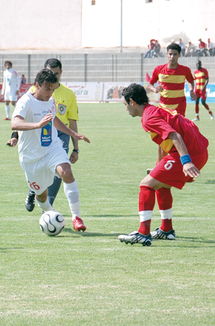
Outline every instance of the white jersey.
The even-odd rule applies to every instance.
[[[20,162],[29,163],[33,162],[41,158],[49,152],[57,143],[61,143],[60,139],[57,136],[57,129],[54,127],[52,119],[47,125],[42,128],[31,130],[23,131],[19,131],[19,139],[18,146],[19,156]],[[19,115],[23,117],[25,121],[30,122],[39,122],[46,114],[51,113],[54,119],[57,111],[54,99],[52,97],[47,101],[43,101],[37,100],[29,91],[19,99],[17,103],[13,114],[13,118]]]
[[[4,93],[12,90],[16,92],[18,90],[19,92],[20,86],[21,81],[17,72],[17,71],[12,68],[9,69],[6,69],[3,74],[3,79],[2,94],[4,94]]]

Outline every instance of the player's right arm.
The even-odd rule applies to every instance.
[[[174,145],[180,156],[181,162],[183,166],[183,171],[186,177],[187,176],[194,177],[198,177],[200,174],[200,172],[197,168],[192,162],[192,160],[191,160],[185,144],[180,134],[176,132],[170,132],[168,138],[170,138],[171,139]]]
[[[159,92],[163,91],[163,89],[161,85],[157,85],[156,87],[153,85],[149,83],[148,86],[148,87],[151,91],[155,93],[159,93]]]
[[[16,115],[16,116],[12,118],[11,125],[12,130],[21,130],[23,131],[37,129],[41,128],[48,124],[53,118],[53,115],[50,113],[45,116],[38,122],[29,122],[25,121],[23,117],[19,115]]]
[[[156,93],[160,93],[159,92],[163,91],[163,89],[161,85],[154,86],[154,85],[158,80],[158,75],[159,71],[158,70],[160,66],[157,66],[154,70],[151,78],[148,85],[148,90],[149,88],[152,92]]]

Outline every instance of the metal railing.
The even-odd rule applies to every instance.
[[[143,82],[147,73],[151,76],[153,69],[158,65],[167,63],[167,57],[155,58],[144,58],[144,53],[136,52],[128,52],[126,53],[65,53],[61,54],[57,53],[29,54],[20,54],[8,53],[0,54],[1,65],[0,66],[0,74],[3,75],[5,59],[13,62],[13,67],[20,75],[25,74],[28,83],[33,83],[37,72],[42,69],[45,61],[49,58],[55,57],[61,60],[63,67],[62,82],[128,82]],[[215,57],[201,57],[202,66],[208,70],[209,74],[210,83],[215,83]],[[180,64],[185,65],[191,68],[192,72],[196,69],[196,65],[197,57],[182,57],[178,60]]]

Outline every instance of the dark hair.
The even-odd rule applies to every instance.
[[[177,50],[180,55],[181,51],[181,46],[175,43],[171,43],[167,48],[167,52],[170,50]]]
[[[55,58],[49,58],[51,59],[47,59],[44,65],[44,68],[47,68],[47,66],[50,66],[50,68],[55,68],[59,67],[60,70],[62,70],[62,65],[60,61],[61,60],[59,60]]]
[[[58,79],[55,73],[52,71],[48,69],[44,69],[37,73],[35,80],[35,84],[36,82],[40,85],[38,86],[42,86],[42,85],[44,82],[49,83],[58,83]]]
[[[127,87],[123,89],[122,95],[123,95],[125,99],[128,104],[130,103],[130,99],[132,99],[139,105],[143,105],[147,103],[148,103],[148,98],[146,94],[146,92],[143,86],[139,84],[133,83]]]
[[[12,66],[12,62],[7,60],[6,62],[5,60],[4,67],[6,64],[10,64],[11,68]]]

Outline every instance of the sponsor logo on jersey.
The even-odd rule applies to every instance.
[[[46,126],[42,127],[41,132],[41,146],[45,146],[45,147],[50,145],[52,141],[52,121],[50,121]]]

